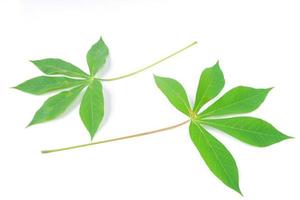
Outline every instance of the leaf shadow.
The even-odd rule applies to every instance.
[[[108,56],[105,63],[101,69],[97,72],[96,77],[103,78],[104,75],[108,73],[111,67],[112,62],[111,59],[110,55],[108,55]]]
[[[112,100],[110,91],[108,90],[104,87],[103,87],[104,103],[104,115],[102,120],[98,128],[97,132],[101,129],[103,125],[104,125],[108,122],[109,116],[112,111]]]

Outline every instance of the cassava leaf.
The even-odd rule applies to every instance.
[[[244,142],[255,146],[262,147],[268,146],[279,142],[286,139],[290,138],[289,136],[285,135],[280,132],[269,123],[261,119],[250,117],[233,117],[235,118],[215,119],[207,119],[201,120],[201,123],[215,128],[227,133],[232,136]]]
[[[200,114],[201,117],[218,116],[233,114],[239,114],[251,112],[258,108],[263,102],[271,89],[272,88],[264,89],[257,89],[249,87],[241,86],[240,86],[230,90],[214,103],[201,113]]]
[[[51,58],[47,58],[49,59],[45,59],[30,61],[34,64],[44,73],[50,75],[64,75],[72,77],[87,78],[88,76],[88,74],[87,74],[79,68],[70,63],[67,62],[61,59]]]
[[[197,90],[195,104],[193,109],[195,113],[199,113],[198,112],[202,106],[215,97],[220,93],[224,86],[225,82],[223,73],[220,68],[219,66],[219,62],[217,62],[213,67],[207,68],[202,72],[198,85],[198,89]]]
[[[241,193],[239,186],[239,180],[238,169],[235,161],[233,157],[223,144],[221,143],[214,137],[210,134],[198,123],[194,121],[195,122],[191,122],[189,129],[191,138],[194,144],[200,153],[203,159],[209,168],[224,184],[238,192]]]
[[[82,90],[84,86],[80,86],[67,91],[64,91],[58,94],[47,99],[41,107],[35,114],[31,122],[30,122],[28,126],[52,120],[56,118],[66,110],[71,104],[79,94],[81,90]]]
[[[233,114],[239,114],[251,112],[260,106],[265,99],[271,88],[265,89],[257,89],[249,87],[241,86],[232,89],[225,94],[201,113],[197,113],[203,105],[218,95],[225,83],[223,74],[218,63],[212,67],[205,69],[201,75],[198,86],[195,103],[193,111],[190,110],[188,98],[182,86],[176,80],[155,76],[155,82],[160,89],[167,97],[171,103],[179,110],[190,117],[191,123],[189,129],[191,138],[210,170],[226,185],[240,193],[238,171],[234,158],[224,145],[209,133],[202,125],[207,125],[218,129],[225,132],[234,137],[246,143],[257,146],[266,146],[274,144],[290,137],[283,134],[276,129],[270,124],[260,119],[249,117],[239,117],[220,119],[212,119],[212,117]]]
[[[108,47],[107,47],[102,38],[100,38],[100,40],[93,45],[88,52],[86,57],[90,72],[90,73],[93,77],[105,63],[106,61],[106,59],[109,53]]]
[[[26,81],[22,83],[15,87],[15,88],[24,92],[25,92],[38,95],[57,90],[62,89],[69,88],[81,85],[85,83],[87,81],[83,80],[75,79],[64,77],[57,77],[39,76]]]
[[[101,82],[97,80],[93,80],[89,85],[83,97],[80,107],[80,115],[81,119],[85,126],[88,130],[92,140],[95,135],[98,128],[103,118],[104,114],[104,101]]]
[[[190,115],[191,110],[188,98],[186,93],[182,85],[177,81],[173,79],[164,77],[154,76],[156,84],[160,90],[164,93],[172,105],[176,108],[183,113],[188,116]]]

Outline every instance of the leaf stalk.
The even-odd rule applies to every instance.
[[[129,77],[144,71],[155,66],[172,57],[173,57],[178,54],[193,46],[197,44],[197,41],[194,41],[188,45],[164,57],[163,57],[156,61],[150,64],[135,71],[128,73],[127,74],[116,77],[110,78],[98,78],[98,80],[103,81],[113,81],[118,80]]]
[[[89,143],[79,145],[71,146],[63,148],[54,149],[48,150],[42,150],[41,153],[44,154],[56,152],[69,150],[86,147],[95,145],[100,144],[112,142],[122,140],[139,137],[148,135],[165,131],[179,127],[191,121],[190,120],[190,119],[183,122],[170,126],[154,130],[144,132],[136,134],[124,136],[100,141]]]

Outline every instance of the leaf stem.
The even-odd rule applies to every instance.
[[[172,53],[167,56],[164,57],[150,64],[135,71],[131,72],[127,74],[116,77],[110,78],[98,78],[98,80],[103,81],[113,81],[118,80],[129,77],[144,71],[155,66],[160,63],[176,55],[193,46],[197,44],[197,41],[194,41],[188,45]]]
[[[86,147],[99,144],[112,142],[122,140],[138,137],[144,136],[148,135],[165,131],[176,128],[185,124],[189,122],[191,120],[186,120],[186,121],[170,126],[159,129],[153,130],[131,135],[109,139],[95,142],[78,145],[62,148],[47,150],[42,150],[41,153],[46,154],[46,153],[50,153],[62,151]]]

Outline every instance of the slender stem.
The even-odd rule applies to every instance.
[[[106,143],[111,142],[128,139],[138,137],[144,136],[148,135],[165,131],[176,128],[185,124],[189,122],[191,120],[188,120],[183,122],[170,126],[159,129],[144,132],[132,135],[128,135],[126,136],[109,139],[95,142],[78,145],[62,148],[47,150],[43,150],[41,151],[43,154],[56,152],[68,150],[79,148],[86,147],[98,144]]]
[[[155,66],[160,63],[176,55],[193,46],[197,44],[197,42],[195,41],[190,44],[170,54],[169,55],[159,59],[151,64],[150,64],[135,71],[131,72],[127,74],[116,77],[110,78],[98,78],[98,80],[105,81],[113,81],[121,79],[132,76],[139,73],[144,71]]]

